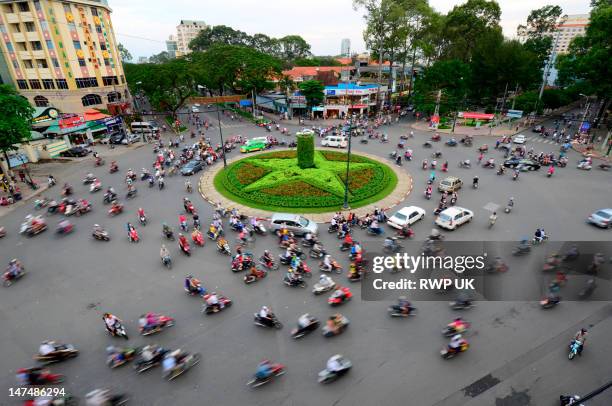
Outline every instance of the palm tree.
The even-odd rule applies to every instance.
[[[295,83],[291,78],[290,76],[286,75],[282,75],[280,79],[278,81],[278,85],[281,90],[288,96],[289,96],[292,91],[296,89],[296,87]]]

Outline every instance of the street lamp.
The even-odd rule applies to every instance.
[[[351,151],[352,139],[353,121],[355,114],[353,113],[349,118],[348,141],[347,167],[346,170],[345,189],[343,209],[347,210],[349,209],[348,199],[349,189],[349,177],[350,163]]]
[[[215,103],[216,107],[216,111],[218,120],[218,124],[220,140],[221,144],[222,152],[224,167],[225,168],[227,167],[226,154],[225,150],[223,137],[221,125],[220,116],[219,104]],[[198,89],[206,90],[206,87],[199,84],[197,86]]]

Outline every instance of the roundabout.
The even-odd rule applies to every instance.
[[[235,207],[248,216],[267,217],[273,212],[288,212],[300,214],[309,214],[312,219],[319,222],[327,221],[330,213],[342,210],[344,200],[347,162],[348,154],[332,149],[322,148],[311,151],[311,158],[305,165],[298,149],[288,150],[264,151],[244,157],[239,157],[228,162],[227,168],[214,168],[203,175],[200,180],[200,194],[212,204],[220,203],[225,208]],[[374,206],[385,208],[389,208],[401,202],[412,190],[412,178],[399,168],[380,163],[381,158],[360,152],[359,154],[351,154],[348,188],[349,209],[359,215],[371,212]]]

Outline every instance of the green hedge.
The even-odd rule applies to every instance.
[[[297,155],[298,165],[301,169],[305,169],[314,167],[314,149],[315,151],[314,142],[314,138],[312,133],[297,133]]]
[[[239,203],[252,207],[270,211],[287,210],[294,210],[304,212],[323,212],[337,209],[343,206],[343,195],[335,195],[331,193],[327,196],[297,196],[275,195],[266,193],[261,189],[249,192],[244,191],[245,186],[240,183],[236,175],[239,167],[252,159],[273,158],[283,158],[287,156],[295,156],[295,151],[275,151],[275,152],[249,157],[231,164],[224,170],[220,171],[214,179],[214,185],[219,192],[226,197]],[[351,155],[351,162],[373,163],[377,165],[372,167],[373,175],[369,182],[357,189],[350,189],[351,195],[349,201],[352,208],[360,207],[377,201],[383,198],[393,190],[397,184],[397,177],[391,168],[386,165],[362,156]],[[346,161],[346,154],[333,151],[320,151],[326,158],[331,160]],[[345,176],[339,177],[344,183]]]

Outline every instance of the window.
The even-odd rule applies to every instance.
[[[26,59],[25,60],[24,58],[23,63],[26,69],[32,69],[33,67],[33,65],[32,60]]]
[[[43,49],[42,45],[40,41],[31,41],[30,43],[32,50],[38,51]]]
[[[46,40],[46,45],[49,50],[53,50],[54,48],[53,41],[51,40]]]
[[[13,8],[13,4],[6,4],[5,3],[4,8],[5,13],[12,13],[14,12]]]
[[[64,11],[68,13],[69,12],[71,12],[71,8],[69,3],[63,3]]]
[[[71,31],[76,31],[76,26],[74,22],[68,22],[67,25]]]
[[[121,100],[121,94],[118,92],[112,92],[107,95],[108,102],[111,103],[116,102]]]
[[[117,76],[104,76],[102,77],[103,81],[103,84],[106,86],[115,85],[119,85]]]
[[[58,68],[60,67],[59,62],[56,58],[52,58],[52,66],[53,64],[54,68]]]
[[[73,43],[75,49],[78,50],[82,49],[80,41],[76,40],[74,40]]]
[[[27,46],[25,42],[18,42],[17,45],[17,49],[20,51],[28,51]]]
[[[105,66],[109,66],[110,64],[110,60],[107,58],[104,59],[104,64]]]
[[[5,25],[1,23],[0,24],[0,33],[7,33],[7,30]]]
[[[88,106],[102,104],[102,101],[100,96],[95,94],[89,94],[83,97],[82,98],[82,105],[86,107]]]
[[[20,68],[19,66],[19,62],[18,64],[17,60],[13,59],[12,62],[13,66],[15,69],[19,69]]]
[[[91,8],[91,14],[94,16],[98,16],[98,10],[96,8],[92,7]]]
[[[82,67],[86,67],[86,61],[83,59],[78,59],[79,66]]]
[[[67,89],[69,88],[66,80],[64,79],[56,79],[56,85],[58,89]]]
[[[120,76],[121,80],[121,84],[125,84],[125,79],[123,75]]]
[[[36,66],[40,69],[46,69],[48,68],[48,64],[46,59],[37,59],[36,62]]]
[[[41,84],[39,80],[35,79],[36,80],[29,80],[30,88],[33,89],[42,89],[42,88]]]
[[[11,28],[13,33],[20,33],[21,31],[21,29],[19,23],[11,23]]]
[[[98,33],[102,33],[102,27],[100,26],[96,26],[96,32]]]
[[[39,95],[40,96],[35,96],[34,99],[35,105],[38,107],[47,107],[49,106],[49,102],[47,98]]]
[[[20,89],[25,90],[29,89],[28,85],[26,80],[17,80],[17,84],[19,88]]]
[[[14,49],[12,43],[8,42],[7,41],[6,45],[8,52],[14,52]]]
[[[39,0],[34,0],[34,2],[33,2],[35,10],[40,11],[41,11],[41,6]]]
[[[34,32],[36,29],[35,24],[32,22],[25,22],[25,28],[27,32]]]
[[[48,23],[45,21],[40,21],[41,29],[44,31],[48,31],[49,27],[48,28]]]
[[[55,89],[54,81],[51,79],[43,79],[42,81],[44,89]]]
[[[77,88],[81,88],[98,87],[98,83],[97,78],[93,77],[89,78],[77,78],[76,81]]]
[[[22,3],[18,3],[19,11],[23,12],[27,12],[30,11],[29,6],[27,2],[20,2]]]
[[[100,46],[101,50],[107,50],[106,44],[105,43],[101,43]]]

